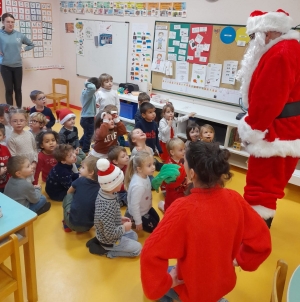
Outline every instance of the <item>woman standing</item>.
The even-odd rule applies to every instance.
[[[22,63],[21,52],[27,51],[33,49],[34,45],[25,35],[19,32],[14,30],[14,26],[15,20],[13,15],[9,13],[4,13],[1,18],[4,25],[0,31],[0,57],[1,73],[5,87],[6,93],[5,91],[6,103],[13,106],[13,99],[12,95],[14,90],[15,94],[16,104],[18,108],[22,108]],[[25,44],[28,45],[24,48],[21,44]]]

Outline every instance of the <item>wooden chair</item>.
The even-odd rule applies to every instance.
[[[56,103],[57,101],[60,109],[61,106],[61,100],[66,99],[67,103],[67,108],[69,108],[69,81],[64,79],[57,78],[53,78],[52,81],[52,93],[48,94],[46,94],[46,98],[54,100],[53,101],[53,106],[55,111],[56,109]],[[56,92],[56,85],[61,85],[66,86],[65,89],[66,89],[66,93],[60,93]]]
[[[271,302],[281,302],[282,300],[283,294],[286,278],[288,266],[286,262],[283,260],[278,260],[277,262],[277,266],[274,274],[273,281],[272,293],[271,298]]]
[[[0,301],[1,301],[12,293],[14,293],[14,297],[16,302],[23,302],[23,291],[22,287],[21,266],[20,262],[19,245],[18,238],[15,234],[9,235],[9,240],[2,244],[0,244]],[[9,257],[11,258],[11,270],[2,263]]]

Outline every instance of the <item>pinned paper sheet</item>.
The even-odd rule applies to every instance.
[[[172,31],[170,31],[169,34],[169,39],[176,39],[176,32]]]
[[[204,87],[205,87],[205,83],[206,73],[207,66],[205,65],[193,64],[192,67],[192,71],[191,84],[195,86]]]
[[[179,46],[180,45],[180,41],[174,40],[173,42],[173,46]]]
[[[209,63],[207,66],[206,85],[210,86],[219,87],[220,85],[221,76],[222,64],[219,64]]]
[[[168,60],[171,61],[177,61],[177,54],[174,54],[168,53]]]
[[[239,41],[241,40],[237,41],[237,46],[243,47],[246,46],[246,41]]]
[[[187,44],[185,43],[180,43],[180,48],[182,48],[186,49],[187,48]]]
[[[203,38],[204,37],[199,34],[198,33],[195,39],[196,42],[200,44],[202,42]]]
[[[192,28],[192,33],[199,33],[200,29],[199,27],[196,27]]]
[[[207,57],[204,57],[200,56],[199,58],[199,62],[207,62]]]
[[[179,55],[178,56],[178,61],[185,61],[185,56]]]
[[[180,31],[180,36],[183,37],[188,37],[188,28],[181,28]]]
[[[179,25],[174,25],[174,29],[179,30],[177,29],[181,29],[181,26]]]
[[[186,50],[182,49],[179,49],[178,54],[181,55],[186,55]]]
[[[210,47],[210,44],[204,44],[203,47],[203,51],[209,51]]]
[[[172,76],[173,74],[173,63],[170,61],[166,61],[165,64],[165,74],[169,76]]]
[[[207,27],[200,27],[199,30],[201,32],[206,32],[207,31]]]
[[[176,80],[182,82],[188,82],[189,68],[189,63],[185,62],[181,62],[177,61],[176,64]]]
[[[222,83],[226,84],[230,84],[234,85],[235,83],[235,79],[237,71],[238,65],[238,61],[224,61],[224,63],[222,75]]]
[[[188,37],[181,37],[181,42],[184,43],[188,43]]]
[[[168,47],[168,52],[174,52],[175,50],[175,48],[173,47]]]

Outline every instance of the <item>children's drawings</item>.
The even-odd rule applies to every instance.
[[[206,73],[207,66],[206,65],[194,64],[192,66],[192,71],[191,84],[195,86],[204,87],[205,87],[205,83]]]
[[[162,51],[166,51],[167,40],[168,36],[168,32],[167,30],[163,30],[157,29],[155,32],[154,50]]]
[[[165,65],[166,53],[164,52],[158,51],[154,51],[153,59],[152,64],[151,70],[154,71],[162,73],[165,73]]]

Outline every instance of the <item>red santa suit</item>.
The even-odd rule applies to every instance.
[[[248,75],[244,68],[244,78],[241,89],[243,101],[248,107],[248,114],[240,122],[238,128],[239,134],[247,149],[250,154],[244,197],[249,204],[266,220],[274,216],[276,208],[276,201],[284,196],[284,189],[294,171],[300,156],[300,45],[298,41],[300,37],[298,32],[290,30],[292,21],[288,14],[280,10],[271,13],[254,12],[248,20],[247,25],[247,33],[257,35],[271,31],[283,33],[280,37],[270,41],[253,61],[251,62]],[[246,59],[246,54],[242,66]]]

